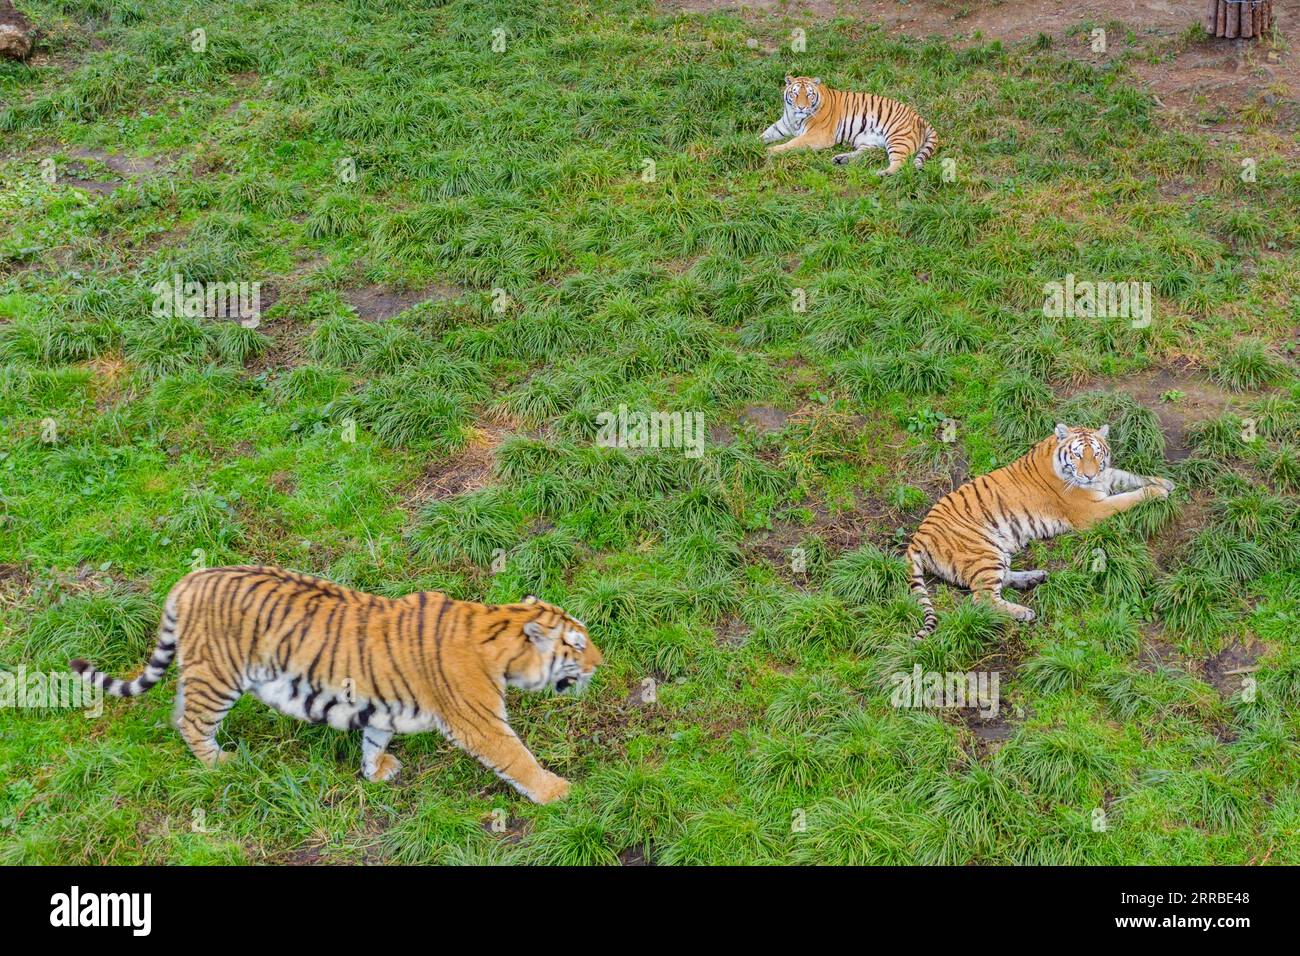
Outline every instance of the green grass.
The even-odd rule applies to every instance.
[[[1238,151],[1168,125],[1121,65],[1085,66],[1032,39],[1012,48],[889,39],[862,23],[678,15],[642,0],[578,3],[163,3],[158,0],[27,0],[51,55],[31,67],[0,63],[0,668],[53,672],[78,655],[125,674],[145,661],[163,596],[196,563],[272,562],[392,596],[423,588],[494,602],[536,592],[585,618],[607,661],[585,699],[511,695],[512,724],[543,763],[576,784],[565,804],[536,808],[435,734],[398,739],[402,786],[359,780],[359,739],[241,702],[222,731],[240,758],[214,773],[200,768],[167,723],[175,675],[139,701],[110,700],[97,720],[67,711],[0,709],[0,861],[54,863],[400,862],[405,863],[1299,863],[1300,382],[1295,357],[1300,176],[1257,142],[1258,181],[1242,184]],[[900,550],[932,501],[955,482],[1010,462],[1060,421],[1110,425],[1118,467],[1173,477],[1178,492],[1085,533],[1035,545],[1016,567],[1047,567],[1051,578],[1024,598],[1041,618],[1018,626],[938,586],[939,631],[921,646]],[[882,181],[873,162],[834,168],[827,153],[767,158],[756,135],[775,119],[786,72],[909,101],[936,125],[958,176],[946,182],[939,161]],[[1000,734],[984,735],[970,711],[893,708],[890,675],[925,669],[1000,673]],[[152,314],[152,284],[177,274],[192,282],[262,281],[265,310],[259,327]],[[1153,324],[1044,316],[1043,285],[1066,277],[1152,284]],[[620,408],[703,414],[704,454],[598,447],[598,415]],[[377,288],[419,303],[379,322],[357,303]],[[1137,372],[1173,374],[1164,404],[1131,387]],[[808,53],[763,53],[799,24],[811,28]],[[76,189],[71,177],[124,179],[106,195]],[[1223,677],[1218,660],[1246,649],[1252,670]],[[1214,397],[1194,415],[1186,397]]]

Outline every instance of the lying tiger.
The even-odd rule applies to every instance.
[[[761,135],[762,142],[773,143],[788,136],[794,138],[769,148],[770,154],[803,148],[822,149],[839,144],[852,145],[852,151],[835,155],[832,162],[842,164],[861,158],[868,149],[885,147],[889,159],[888,167],[877,172],[882,176],[897,172],[910,155],[919,170],[939,145],[936,130],[909,106],[874,94],[834,90],[822,84],[820,78],[787,76],[781,117]]]
[[[570,783],[542,767],[507,723],[504,688],[581,692],[603,659],[583,624],[556,607],[530,596],[518,604],[490,605],[454,600],[438,592],[417,592],[395,600],[345,588],[318,578],[270,567],[224,567],[192,572],[176,584],[166,599],[156,649],[142,673],[130,682],[109,677],[82,659],[69,662],[72,669],[113,696],[139,696],[160,681],[174,656],[178,659],[179,677],[173,721],[195,757],[211,766],[230,756],[215,740],[225,714],[245,692],[291,716],[344,729],[362,729],[362,771],[369,781],[395,780],[402,766],[386,749],[392,735],[437,730],[536,803],[547,803],[566,797]]]
[[[1031,541],[1085,528],[1152,498],[1166,499],[1175,486],[1164,478],[1139,476],[1110,467],[1111,453],[1107,440],[1108,425],[1096,430],[1057,424],[1053,435],[1034,446],[1029,453],[1005,467],[976,478],[940,499],[922,522],[905,553],[911,568],[910,587],[924,609],[925,623],[916,636],[919,641],[934,631],[938,621],[923,578],[926,571],[973,591],[976,599],[984,598],[1019,621],[1029,622],[1036,617],[1032,609],[1001,598],[1004,586],[1022,589],[1042,583],[1048,575],[1043,570],[1010,571],[1010,558]]]

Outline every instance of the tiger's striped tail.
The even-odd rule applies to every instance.
[[[922,640],[929,636],[936,629],[938,621],[936,613],[928,591],[925,585],[923,565],[920,551],[911,546],[906,553],[911,566],[911,572],[909,580],[910,589],[916,597],[924,612],[924,622],[922,627],[915,635],[916,640]]]
[[[933,126],[927,123],[923,139],[914,157],[914,164],[917,169],[921,168],[924,164],[936,151],[939,143],[937,133]]]
[[[69,662],[69,667],[80,676],[83,681],[102,688],[109,695],[121,697],[134,697],[146,692],[161,680],[176,653],[176,635],[178,615],[173,602],[169,600],[164,609],[159,629],[157,644],[150,659],[141,673],[131,681],[111,677],[83,659],[74,659]]]

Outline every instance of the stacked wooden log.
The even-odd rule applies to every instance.
[[[1261,37],[1271,26],[1273,0],[1206,0],[1206,11],[1203,24],[1207,33],[1215,37],[1248,39]]]

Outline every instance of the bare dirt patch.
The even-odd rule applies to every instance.
[[[1270,40],[1229,40],[1212,38],[1193,42],[1175,42],[1168,45],[1166,57],[1157,62],[1137,57],[1128,64],[1134,75],[1156,95],[1160,106],[1174,118],[1204,130],[1215,129],[1207,138],[1216,143],[1219,135],[1234,140],[1242,124],[1236,121],[1240,112],[1249,107],[1262,108],[1257,118],[1267,124],[1270,120],[1294,127],[1298,112],[1293,101],[1300,91],[1300,57],[1280,46],[1275,48]],[[1276,3],[1278,25],[1300,23],[1300,4]]]
[[[1245,646],[1235,643],[1225,648],[1219,653],[1200,662],[1199,675],[1202,680],[1215,688],[1222,697],[1226,698],[1242,692],[1243,680],[1256,670],[1255,663],[1265,649],[1257,645]]]
[[[716,12],[731,12],[765,14],[782,13],[811,15],[818,18],[830,19],[838,16],[842,5],[831,0],[661,0],[660,6],[668,10],[677,12],[706,14]]]
[[[1009,715],[1001,711],[997,716],[984,717],[978,710],[968,709],[960,712],[962,726],[971,732],[974,739],[976,757],[985,757],[993,754],[1015,735],[1018,725],[1007,719]]]
[[[720,645],[731,648],[737,648],[746,643],[750,634],[750,629],[743,619],[737,615],[732,615],[714,627],[716,642]]]
[[[945,718],[969,731],[972,747],[966,751],[978,759],[988,758],[1005,744],[1033,714],[1020,703],[1016,693],[1007,689],[1019,675],[1025,654],[1023,645],[1015,643],[992,653],[973,665],[974,669],[998,674],[997,712],[985,714],[988,709],[968,699],[969,706],[958,709],[946,709],[941,712]]]
[[[261,331],[271,339],[271,345],[249,362],[248,369],[255,374],[287,370],[296,366],[304,351],[303,341],[306,337],[306,332],[291,322],[280,320],[262,327]]]
[[[91,174],[79,165],[70,167],[69,173],[64,175],[62,181],[64,185],[94,193],[98,195],[109,195],[125,184],[122,180],[101,180],[89,178]]]
[[[283,316],[269,321],[263,321],[257,329],[270,340],[268,347],[248,361],[246,368],[254,374],[288,370],[298,365],[305,351],[305,343],[310,331],[309,327]]]
[[[805,575],[793,571],[793,552],[801,543],[817,534],[815,526],[803,526],[790,523],[782,523],[771,529],[748,534],[742,544],[748,563],[758,560],[767,562],[787,580],[806,580]]]
[[[15,607],[28,596],[31,589],[32,579],[30,572],[27,566],[23,564],[0,564],[0,608],[11,606]]]
[[[156,161],[147,159],[126,157],[110,154],[97,150],[76,149],[69,154],[75,158],[65,166],[60,175],[60,183],[100,195],[108,195],[125,185],[128,179],[153,174],[158,168]],[[97,169],[102,166],[119,175],[110,178],[102,176]]]
[[[1184,504],[1171,525],[1151,537],[1147,543],[1157,567],[1168,572],[1182,562],[1188,547],[1198,532],[1205,526],[1213,504],[1213,495],[1209,492],[1193,488],[1190,500]]]
[[[759,432],[765,434],[783,429],[791,414],[775,407],[761,406],[749,406],[742,411],[740,418],[742,422],[753,427]]]
[[[136,157],[110,153],[102,150],[77,148],[69,151],[68,155],[80,160],[91,160],[102,164],[121,176],[131,178],[156,174],[167,166],[166,160],[155,157]]]
[[[60,172],[60,181],[65,185],[102,195],[110,194],[123,186],[129,180],[157,174],[165,165],[163,160],[147,157],[135,157],[109,153],[98,149],[75,148],[66,152],[72,159]],[[107,168],[115,176],[107,178],[98,171],[100,167]]]
[[[791,416],[790,412],[767,406],[749,406],[740,413],[737,424],[740,431],[761,436],[771,434],[782,429]],[[710,442],[715,445],[729,445],[735,442],[737,431],[725,425],[718,424],[712,426],[709,431]]]
[[[892,0],[875,0],[859,7],[870,19],[883,25],[888,33],[915,37],[946,36],[979,37],[1008,44],[1035,39],[1040,33],[1058,39],[1088,23],[1103,27],[1112,21],[1119,21],[1143,34],[1165,34],[1179,32],[1203,15],[1203,0],[1005,0],[1001,2],[948,2],[944,0],[914,0],[905,4]],[[1091,53],[1091,37],[1077,41],[1082,49]]]
[[[1164,368],[1146,371],[1118,379],[1099,379],[1066,391],[1067,397],[1090,391],[1112,391],[1125,393],[1156,416],[1165,438],[1167,460],[1175,461],[1187,458],[1190,453],[1187,437],[1188,430],[1197,423],[1219,416],[1234,403],[1234,396],[1201,377],[1185,369]]]
[[[378,284],[344,291],[341,296],[356,312],[359,318],[365,321],[384,321],[425,301],[453,299],[459,294],[459,290],[451,286],[435,285],[419,290],[391,289]]]
[[[649,677],[634,685],[624,700],[624,707],[638,709],[655,705],[657,701],[657,688],[663,681],[662,675],[653,673]]]
[[[711,445],[724,446],[732,444],[735,439],[735,433],[729,428],[723,425],[714,425],[709,428],[709,441]]]
[[[269,481],[270,485],[278,492],[287,496],[291,496],[296,492],[297,484],[295,477],[292,472],[286,471],[277,471],[270,476]]]
[[[1163,628],[1158,623],[1151,623],[1143,626],[1143,638],[1137,667],[1149,673],[1154,673],[1163,668],[1187,671],[1188,670],[1184,656],[1177,647],[1166,638]]]
[[[866,543],[874,543],[883,548],[889,544],[889,535],[897,521],[905,520],[900,513],[875,496],[863,495],[854,508],[833,512],[820,504],[814,507],[814,522],[810,529],[826,542],[835,552],[840,553],[855,549]]]
[[[874,496],[864,494],[850,507],[833,511],[821,502],[805,504],[813,513],[812,523],[777,522],[773,528],[748,534],[741,544],[748,561],[762,560],[767,562],[786,579],[798,583],[808,583],[807,575],[794,572],[792,564],[792,550],[811,538],[817,537],[829,547],[832,558],[867,544],[873,544],[887,552],[896,550],[892,535],[896,527],[910,522],[910,518]]]
[[[505,429],[490,427],[476,428],[470,443],[462,453],[451,461],[428,465],[421,476],[404,497],[409,510],[433,501],[443,500],[482,489],[490,483],[496,465],[495,450],[509,434]]]
[[[519,817],[509,816],[504,822],[504,827],[497,815],[489,815],[481,824],[483,831],[501,839],[512,845],[518,844],[532,829],[531,821]]]
[[[274,858],[275,863],[286,866],[311,866],[325,864],[326,860],[323,851],[323,846],[314,846],[302,847],[282,853]]]
[[[886,34],[923,38],[938,36],[951,38],[979,36],[983,39],[1012,43],[1036,38],[1041,32],[1057,38],[1089,22],[1100,26],[1116,19],[1144,32],[1177,33],[1203,14],[1203,0],[1003,0],[999,3],[975,0],[870,0],[861,3],[850,0],[664,0],[660,5],[669,10],[694,13],[729,12],[785,15],[793,19],[848,17],[882,25]]]

